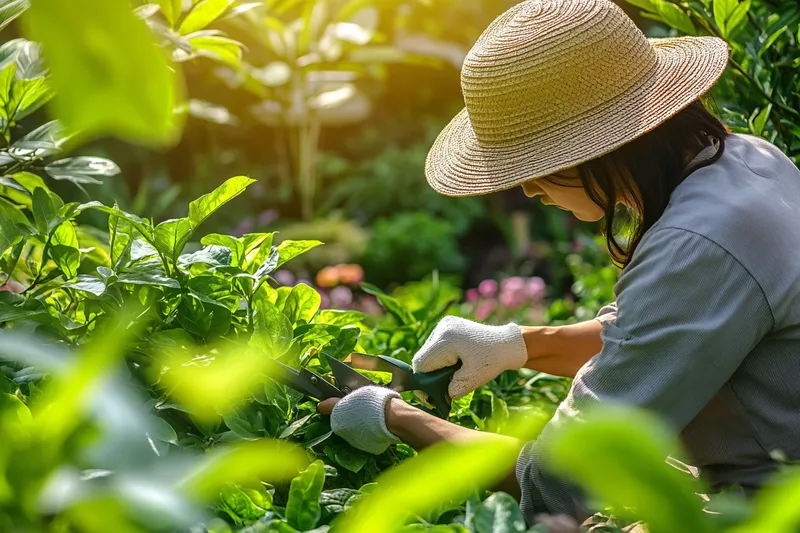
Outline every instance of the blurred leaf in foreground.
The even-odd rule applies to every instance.
[[[169,64],[164,51],[156,45],[145,22],[135,16],[128,0],[35,0],[22,18],[28,37],[43,44],[45,58],[52,74],[53,84],[57,92],[53,107],[56,117],[61,120],[67,129],[92,137],[110,134],[145,144],[169,144],[177,138],[177,124],[173,112],[178,100],[179,88],[176,74]]]
[[[689,531],[703,533],[715,531],[709,515],[702,513],[703,502],[696,494],[702,491],[692,476],[668,465],[665,460],[675,448],[675,441],[663,424],[648,414],[627,409],[604,409],[587,415],[585,422],[569,424],[557,429],[548,442],[547,450],[554,470],[574,480],[600,501],[612,505],[617,513],[644,520],[652,533],[677,533]]]
[[[545,422],[533,409],[515,419],[515,439],[487,434],[482,438],[464,442],[442,442],[422,451],[415,457],[386,472],[379,477],[375,491],[357,501],[351,510],[336,523],[334,530],[350,533],[363,533],[395,532],[409,515],[420,515],[437,508],[441,503],[453,501],[464,501],[475,488],[488,489],[512,472],[522,444],[536,437]]]

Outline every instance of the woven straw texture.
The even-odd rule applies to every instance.
[[[546,176],[603,155],[655,128],[709,90],[727,66],[728,50],[725,41],[712,37],[687,37],[668,39],[648,39],[619,7],[607,0],[527,0],[506,11],[487,28],[464,60],[461,81],[466,106],[439,135],[428,156],[425,173],[429,183],[436,191],[449,196],[479,195],[514,187],[528,180]]]

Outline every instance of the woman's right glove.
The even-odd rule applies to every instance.
[[[418,372],[430,372],[446,367],[454,365],[461,359],[463,365],[454,375],[449,387],[449,394],[453,399],[461,397],[492,380],[506,370],[519,370],[527,363],[528,355],[520,327],[513,323],[502,326],[491,326],[481,324],[455,316],[446,316],[441,320],[412,361],[414,370]]]

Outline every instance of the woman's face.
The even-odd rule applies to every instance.
[[[578,220],[589,222],[595,222],[603,218],[604,214],[603,210],[590,199],[581,183],[577,169],[573,168],[558,172],[552,176],[558,181],[564,183],[574,182],[568,186],[556,184],[544,179],[537,179],[526,182],[522,185],[524,193],[531,198],[539,196],[543,205],[554,205],[564,210],[571,211]]]

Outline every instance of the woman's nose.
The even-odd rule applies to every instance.
[[[543,194],[543,191],[536,185],[532,183],[524,183],[522,186],[524,194],[529,198],[534,198],[535,196]]]

